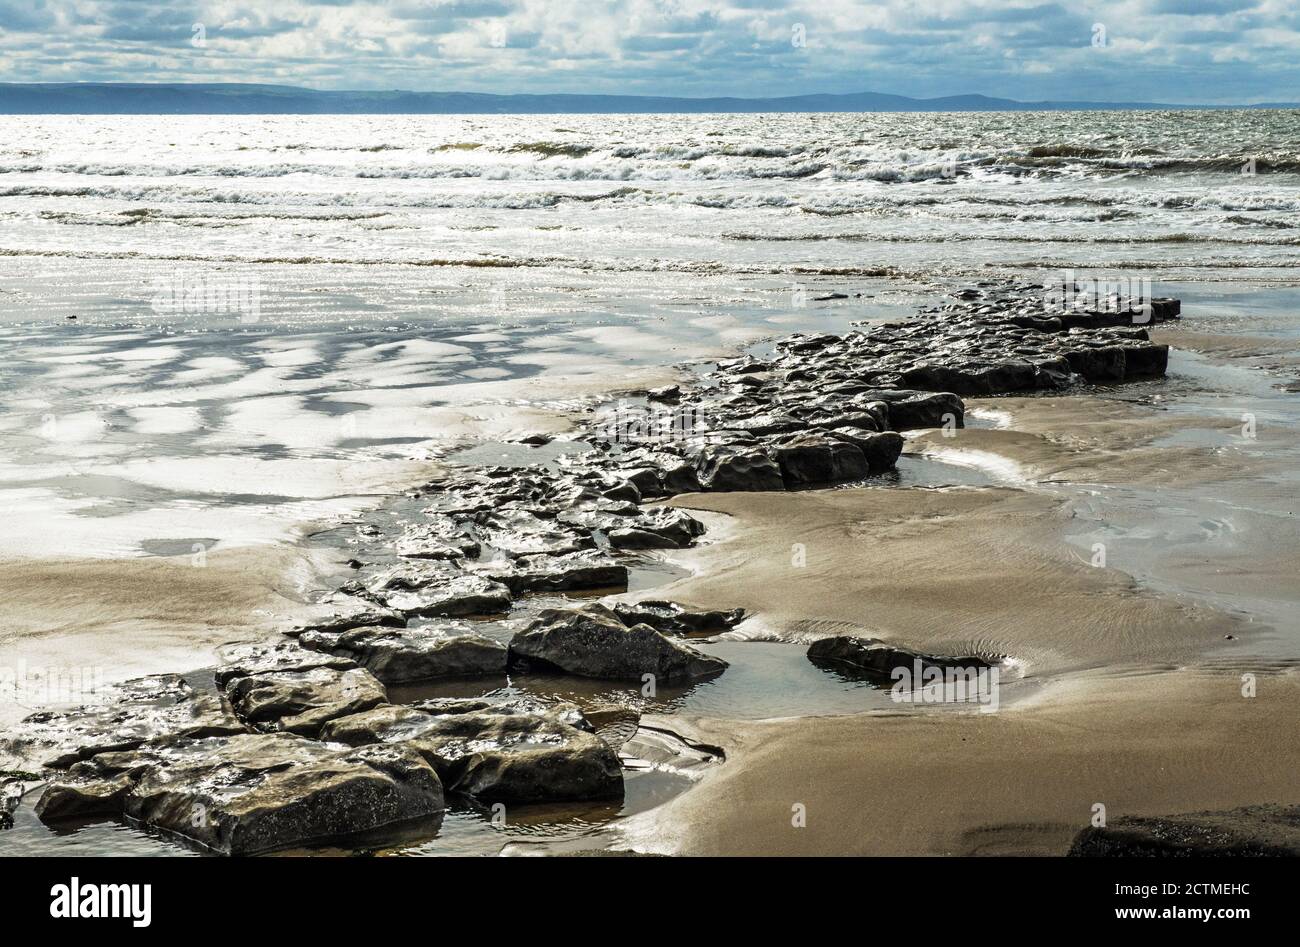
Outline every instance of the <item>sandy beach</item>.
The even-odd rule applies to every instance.
[[[419,123],[329,118],[356,170],[320,146],[285,164],[307,127],[297,118],[247,128],[249,147],[215,166],[190,143],[169,156],[56,170],[58,187],[21,169],[22,245],[0,259],[17,289],[0,312],[11,397],[0,414],[0,502],[11,528],[0,546],[0,669],[19,668],[23,692],[0,703],[0,756],[20,799],[0,843],[21,854],[305,854],[1062,855],[1096,819],[1122,820],[1295,803],[1300,536],[1293,521],[1300,455],[1293,252],[1274,224],[1288,189],[1223,180],[1207,205],[1190,182],[1149,167],[1150,188],[1095,181],[1077,194],[1076,157],[1027,145],[1010,170],[997,155],[953,184],[895,150],[898,126],[864,146],[850,121],[816,119],[835,143],[815,174],[803,149],[768,153],[753,119],[678,129],[653,117],[628,126],[645,148],[604,141],[595,119]],[[888,679],[823,651],[849,643],[909,664],[997,670],[994,705],[899,700]],[[219,769],[254,800],[289,758],[305,769],[271,808],[292,807],[275,837],[189,823],[172,799],[205,799],[204,779]],[[1051,296],[1088,266],[1109,267],[1159,287],[1149,311],[1059,307]],[[258,302],[256,311],[158,308],[153,291],[178,279]],[[338,767],[391,795],[392,812],[351,801],[297,810]],[[1182,229],[1213,227],[1242,200],[1263,202],[1216,245],[1187,244]],[[87,230],[130,218],[112,251],[88,250]],[[115,709],[45,686],[68,676]],[[153,118],[110,132],[128,152]],[[399,775],[372,762],[380,749],[402,758]],[[974,137],[1003,134],[974,118]],[[72,134],[52,119],[40,136]]]

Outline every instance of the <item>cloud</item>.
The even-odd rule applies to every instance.
[[[1095,0],[1086,6],[1040,0],[475,0],[397,0],[393,3],[316,0],[0,0],[0,73],[10,81],[184,81],[277,82],[327,88],[493,91],[620,92],[679,95],[771,95],[871,90],[921,96],[974,92],[1025,99],[1059,98],[1226,102],[1300,100],[1300,10],[1293,0]],[[205,44],[191,43],[195,23],[204,24]],[[1094,45],[1094,23],[1104,27],[1106,44]]]

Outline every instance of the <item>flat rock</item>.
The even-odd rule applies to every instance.
[[[487,801],[530,803],[619,798],[623,790],[621,767],[613,750],[594,734],[569,725],[548,714],[477,712],[431,714],[411,708],[378,708],[371,712],[335,721],[327,728],[324,738],[353,745],[379,744],[404,746],[416,751],[435,768],[448,788]]]
[[[409,707],[432,714],[488,713],[509,714],[525,714],[547,716],[567,725],[595,733],[595,728],[578,705],[565,701],[543,699],[530,696],[514,697],[499,697],[473,698],[432,698],[416,702]]]
[[[647,599],[631,603],[615,602],[611,608],[625,625],[646,624],[658,631],[668,634],[714,634],[726,631],[744,619],[744,610],[739,608],[725,611],[717,610],[692,610],[673,602]]]
[[[577,553],[557,556],[525,556],[508,563],[497,562],[480,565],[483,574],[506,587],[512,594],[583,590],[626,590],[628,580],[628,570],[626,565],[593,553]]]
[[[279,671],[304,671],[320,668],[344,670],[357,666],[357,662],[346,657],[323,653],[308,648],[305,642],[315,636],[337,637],[338,633],[310,631],[301,633],[295,641],[245,644],[223,647],[218,651],[225,662],[214,671],[214,679],[218,687],[224,688],[232,678]]]
[[[642,680],[647,673],[660,683],[700,679],[721,673],[728,666],[725,661],[702,653],[643,624],[628,626],[609,608],[595,604],[578,609],[546,609],[524,630],[515,635],[510,644],[511,666],[522,661],[584,677],[630,680]]]
[[[230,677],[225,682],[225,691],[234,709],[244,721],[265,731],[281,731],[315,737],[328,720],[368,709],[387,700],[387,692],[371,672],[362,668],[343,670],[327,667],[319,667],[301,671],[277,671]]]
[[[596,545],[588,531],[556,524],[555,520],[546,520],[517,510],[505,513],[494,513],[486,516],[481,535],[489,546],[513,558],[532,555],[561,555],[591,549]]]
[[[351,595],[339,595],[335,594],[326,599],[319,607],[332,609],[317,617],[289,628],[285,633],[293,638],[305,631],[312,630],[332,632],[344,631],[356,627],[375,625],[405,625],[405,619],[399,612],[384,607],[371,600]]]
[[[611,529],[607,534],[611,546],[621,549],[672,548],[684,548],[692,544],[695,538],[704,533],[704,525],[683,510],[670,507],[657,507],[647,511],[628,524]]]
[[[28,716],[0,740],[0,756],[7,770],[46,766],[64,768],[99,753],[136,748],[149,740],[168,735],[183,737],[215,736],[241,733],[247,730],[218,695],[201,694],[178,675],[159,675],[136,679],[106,688],[99,702],[66,711],[42,711]]]
[[[420,755],[404,747],[388,745],[342,748],[282,733],[199,739],[98,756],[49,786],[37,805],[37,815],[48,822],[95,813],[116,813],[193,840],[217,852],[230,855],[254,854],[319,842],[388,825],[435,816],[443,809],[443,792],[435,770]]]
[[[404,684],[446,677],[464,677],[506,673],[507,648],[504,644],[472,632],[449,634],[431,628],[397,629],[381,627],[354,629],[339,635],[307,634],[299,639],[304,648],[317,648],[367,669],[383,684]]]
[[[874,433],[857,428],[836,428],[826,432],[829,437],[847,441],[855,445],[863,453],[870,474],[879,474],[894,468],[904,446],[904,438],[894,430]]]
[[[394,553],[405,558],[451,560],[477,557],[481,551],[481,545],[478,540],[466,535],[448,518],[441,518],[435,522],[407,524],[402,535],[394,544]]]
[[[367,585],[371,592],[388,606],[406,615],[421,616],[457,616],[501,614],[509,610],[512,600],[509,588],[483,575],[465,573],[446,568],[432,567],[413,563],[409,565],[394,567],[378,576]]]

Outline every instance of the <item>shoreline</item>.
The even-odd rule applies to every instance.
[[[1111,667],[1120,656],[1132,657],[1132,653],[1114,643],[1106,644],[1106,636],[1098,633],[1106,624],[1106,617],[1093,617],[1093,635],[1074,647],[1081,648],[1086,644],[1096,645],[1097,649],[1088,658],[1088,653],[1070,653],[1068,648],[1062,648],[1060,641],[1028,640],[1019,655],[994,636],[985,635],[979,627],[965,628],[960,634],[944,636],[901,636],[897,639],[910,647],[922,647],[932,653],[986,653],[996,657],[1009,658],[1028,671],[1031,680],[1038,674],[1084,669],[1109,659]],[[886,493],[897,494],[902,490],[867,489],[863,490],[814,490],[810,492],[776,493],[723,493],[695,494],[691,497],[677,497],[667,503],[668,509],[709,509],[712,513],[733,516],[728,525],[733,528],[708,535],[706,545],[672,554],[683,561],[696,561],[734,543],[740,535],[742,545],[763,541],[761,529],[738,527],[744,513],[752,513],[766,505],[773,508],[785,505],[797,507],[821,501],[833,507],[854,501],[877,500]],[[1143,660],[1171,662],[1187,657],[1187,650],[1176,648],[1174,638],[1169,636],[1151,645],[1151,635],[1171,627],[1176,613],[1181,621],[1190,618],[1206,628],[1206,634],[1219,634],[1231,627],[1235,631],[1240,629],[1227,618],[1206,613],[1205,609],[1179,610],[1181,606],[1162,604],[1157,597],[1138,595],[1134,601],[1135,584],[1130,581],[1116,580],[1112,574],[1109,579],[1110,595],[1123,599],[1121,613],[1131,619],[1135,615],[1143,615],[1144,644],[1148,649],[1138,654]],[[727,750],[728,761],[712,768],[706,778],[693,783],[688,792],[649,812],[614,821],[603,830],[618,833],[626,827],[637,825],[656,812],[686,813],[684,817],[689,821],[690,805],[680,801],[693,794],[702,795],[697,791],[717,781],[720,774],[732,773],[737,761],[724,739],[712,739],[708,727],[713,726],[743,747],[751,732],[756,732],[781,721],[750,723],[705,721],[701,718],[675,716],[671,718],[686,722],[686,736],[698,743],[712,743]],[[648,592],[639,592],[620,597],[629,602],[652,595],[667,594],[677,601],[703,609],[724,609],[738,605],[744,606],[754,624],[771,618],[772,607],[755,606],[732,593],[732,601],[726,602],[719,596],[710,593],[710,583],[721,584],[731,589],[744,588],[744,583],[736,583],[734,574],[729,585],[726,573],[706,567],[693,566],[695,574],[689,578],[656,587]],[[1009,505],[993,511],[992,517],[1006,531],[1006,514],[1061,519],[1050,503],[1023,500],[1032,494],[1021,494],[1021,500],[1015,500],[1015,492],[985,488],[966,491],[965,497],[995,493],[1011,494]],[[1058,571],[1047,577],[1056,584],[1058,591],[1073,584],[1074,593],[1085,598],[1096,592],[1090,575],[1088,583],[1071,579],[1070,566],[1062,562]],[[944,511],[926,508],[922,502],[917,513],[921,522],[944,522]],[[961,490],[946,493],[942,490],[912,490],[932,501],[936,497],[944,497],[943,502],[952,502],[952,498],[962,496]],[[844,634],[844,627],[853,623],[840,616],[830,618],[820,614],[816,619],[840,626],[840,634]],[[1022,556],[1010,562],[1009,569],[1033,570],[1030,561]],[[971,407],[1006,407],[1004,399],[986,403],[971,398]],[[927,439],[938,435],[924,433],[910,438],[911,444],[924,446]],[[810,521],[805,508],[793,514],[794,520],[804,526]],[[987,429],[969,428],[961,435],[984,436],[994,433]],[[867,537],[871,535],[870,523],[850,517]],[[838,509],[829,518],[827,523],[841,523],[846,510]],[[870,632],[872,637],[879,637],[877,626],[858,627],[858,632]],[[987,551],[976,536],[972,546],[979,546],[970,558]],[[892,525],[905,534],[910,528],[905,519]],[[810,722],[822,721],[823,717],[802,717],[809,727],[820,726]],[[653,726],[661,719],[655,715],[646,715],[647,725]],[[1118,429],[1124,429],[1128,426],[1118,422],[1108,432],[1112,437]],[[1018,713],[1029,713],[1020,700],[1014,702]],[[1048,611],[1061,606],[1060,602],[1048,602],[1043,609]],[[790,533],[788,522],[784,527],[777,524],[774,531]],[[762,576],[749,575],[749,581],[762,584]],[[1155,437],[1158,431],[1144,432],[1140,437]],[[703,497],[709,502],[693,507],[692,501],[697,502]],[[917,615],[924,610],[919,606],[910,606]],[[1031,703],[1036,705],[1044,694],[1039,693]],[[1030,398],[1030,402],[1046,402],[1045,398]],[[970,601],[967,594],[961,593],[962,602]],[[892,614],[907,614],[896,607]],[[1006,431],[1009,436],[1024,432]],[[1019,503],[1024,509],[1012,510]],[[1013,545],[1020,538],[1013,536]],[[689,592],[693,585],[697,591]]]

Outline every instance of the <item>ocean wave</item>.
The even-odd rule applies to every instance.
[[[870,265],[784,265],[743,263],[712,260],[602,259],[557,256],[517,257],[496,256],[458,257],[408,257],[402,256],[357,258],[316,254],[294,255],[246,255],[223,253],[203,254],[153,251],[29,248],[0,248],[0,257],[18,258],[27,257],[114,260],[165,263],[187,262],[260,265],[312,266],[317,265],[372,267],[491,268],[539,268],[564,269],[585,272],[638,273],[651,272],[720,275],[810,276],[815,275],[866,278],[919,278],[919,272],[896,266]]]
[[[330,179],[462,179],[538,181],[557,180],[735,181],[821,177],[841,182],[869,181],[884,184],[910,184],[980,175],[988,177],[1092,178],[1202,174],[1219,178],[1239,176],[1245,168],[1260,176],[1300,174],[1300,155],[1285,153],[1257,155],[1160,156],[1136,153],[1113,154],[1099,148],[1065,145],[1039,146],[1005,152],[970,149],[864,149],[859,147],[647,145],[616,145],[538,141],[490,146],[475,142],[448,143],[429,149],[430,159],[397,163],[362,160],[326,163],[270,161],[226,162],[60,161],[23,159],[0,161],[0,175],[47,174],[92,177],[261,179],[297,176]],[[408,149],[390,144],[353,148],[354,153],[404,152]]]
[[[1172,244],[1212,244],[1254,246],[1300,246],[1300,237],[1276,238],[1251,238],[1177,232],[1126,236],[1001,233],[988,232],[955,234],[946,232],[937,234],[857,233],[853,232],[788,234],[747,232],[725,232],[720,236],[727,240],[770,243],[805,242],[864,242],[910,244],[970,242],[1025,244],[1086,244],[1109,245]]]

